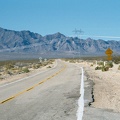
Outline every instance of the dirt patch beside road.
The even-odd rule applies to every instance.
[[[114,67],[109,69],[109,71],[103,72],[100,70],[95,70],[95,66],[96,65],[92,66],[91,67],[89,63],[82,63],[82,65],[83,65],[88,76],[91,81],[92,79],[95,84],[93,87],[94,97],[95,101],[92,104],[92,106],[96,108],[109,109],[114,111],[115,112],[120,112],[120,70],[118,70],[118,66],[120,65],[115,65],[114,63]]]

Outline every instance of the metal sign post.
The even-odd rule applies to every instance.
[[[41,64],[42,60],[42,57],[39,57],[39,61]]]
[[[113,51],[109,48],[105,51],[106,56],[107,54],[107,59],[108,61],[112,60],[112,55]]]

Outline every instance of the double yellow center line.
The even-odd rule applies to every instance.
[[[64,67],[57,72],[47,78],[32,86],[28,88],[23,91],[16,94],[2,101],[0,101],[0,104],[3,104],[21,95],[22,94],[23,94],[33,89],[43,83],[47,81],[48,80],[49,80],[54,77],[58,75],[60,73],[65,70],[66,66],[65,64]]]

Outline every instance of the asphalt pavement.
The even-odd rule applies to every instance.
[[[25,79],[21,81],[6,85],[5,84],[1,86],[0,87],[0,120],[77,120],[76,114],[78,107],[78,100],[80,96],[80,78],[81,72],[80,68],[77,67],[72,64],[63,62],[64,61],[58,60],[57,62],[57,66],[54,68],[50,69],[47,71],[32,77]]]
[[[78,120],[77,115],[78,107],[78,101],[80,97],[81,75],[82,75],[81,70],[79,64],[64,62],[60,60],[57,60],[57,65],[54,67],[41,72],[41,73],[24,78],[20,80],[0,85],[0,120]],[[116,113],[111,110],[93,108],[91,105],[94,101],[94,97],[93,88],[94,84],[92,80],[90,80],[84,73],[84,109],[83,116],[82,120],[120,120],[120,114]]]

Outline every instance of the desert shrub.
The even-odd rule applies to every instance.
[[[25,73],[26,73],[30,72],[28,68],[24,68],[21,70]]]
[[[101,62],[96,63],[101,66],[105,65],[103,64],[105,63],[101,61]]]
[[[32,65],[32,64],[28,66],[30,68],[34,67]]]
[[[6,64],[5,66],[7,70],[10,69],[14,68],[14,65],[12,64]]]
[[[38,69],[39,67],[36,65],[34,65],[34,69]]]
[[[89,66],[93,66],[93,64],[92,64]]]
[[[101,70],[101,67],[98,66],[94,69],[97,70]]]
[[[105,66],[100,67],[98,66],[94,69],[97,70],[108,71],[109,69],[109,67]]]
[[[31,68],[36,69],[36,66],[34,65],[31,66],[33,67]]]
[[[51,60],[47,60],[50,61],[52,63],[56,60],[53,59],[49,59]]]
[[[15,72],[19,74],[23,73],[23,69],[25,68],[22,69],[21,67]]]
[[[4,74],[14,75],[13,74],[11,71],[7,70],[5,70]]]
[[[111,68],[113,67],[113,63],[111,62],[107,62],[105,66]]]
[[[40,68],[41,64],[36,64],[36,68]]]
[[[42,66],[46,66],[47,65],[51,63],[42,63]]]
[[[51,68],[51,66],[46,67],[49,68]]]
[[[115,65],[116,64],[119,64],[120,62],[119,60],[114,60]]]
[[[115,64],[119,64],[120,62],[120,56],[113,56],[113,60]]]
[[[32,68],[35,69],[36,69],[40,68],[41,64],[33,64]]]
[[[108,71],[109,69],[109,67],[107,67],[103,66],[102,69],[103,73],[104,71]]]

